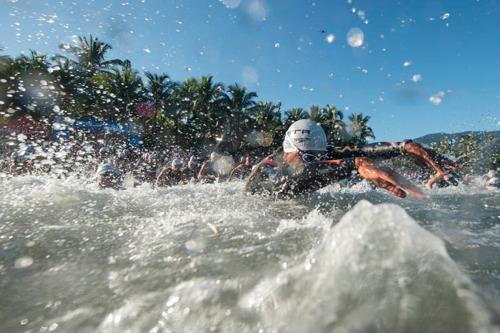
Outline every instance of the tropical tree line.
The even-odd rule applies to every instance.
[[[448,139],[444,139],[430,146],[437,152],[454,158],[460,165],[462,172],[467,174],[472,173],[479,173],[487,171],[489,169],[497,169],[500,165],[500,154],[498,148],[498,140],[493,133],[483,136],[479,136],[472,133],[466,133],[459,138],[456,142]]]
[[[144,72],[142,76],[128,60],[107,58],[112,46],[91,35],[79,37],[77,45],[60,45],[61,53],[51,57],[32,50],[28,54],[15,57],[0,55],[0,122],[19,116],[28,115],[37,121],[50,127],[60,118],[88,118],[130,123],[140,127],[145,147],[164,146],[177,146],[183,148],[196,148],[215,143],[216,139],[224,136],[240,145],[240,149],[246,151],[269,149],[279,146],[284,133],[291,123],[299,119],[310,118],[323,126],[331,143],[337,145],[366,143],[368,138],[375,138],[374,133],[368,124],[370,118],[361,114],[352,114],[348,116],[349,123],[344,122],[344,113],[333,106],[313,106],[308,110],[301,108],[282,110],[280,103],[257,100],[257,94],[236,83],[226,86],[209,75],[198,78],[190,78],[181,82],[174,81],[165,73]]]

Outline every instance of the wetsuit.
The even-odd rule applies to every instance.
[[[384,142],[364,145],[359,147],[329,147],[326,153],[322,155],[320,160],[305,162],[297,167],[289,166],[285,166],[281,160],[282,153],[281,149],[275,152],[270,159],[260,163],[257,168],[251,175],[246,185],[246,191],[259,194],[275,195],[283,197],[288,197],[315,191],[330,184],[334,183],[342,179],[350,178],[356,169],[354,162],[354,157],[381,158],[386,159],[404,155],[404,146],[408,141],[402,142]],[[326,160],[341,160],[339,165],[334,165],[323,162]],[[431,154],[438,156],[436,153],[430,152]]]
[[[495,177],[489,178],[486,182],[486,188],[493,189],[500,189],[500,177],[499,179],[496,175]]]
[[[253,194],[274,195],[281,197],[292,197],[300,194],[312,192],[342,179],[350,177],[352,172],[355,168],[353,158],[345,158],[340,165],[332,165],[319,161],[307,162],[296,167],[292,166],[280,166],[279,158],[262,161],[252,173],[247,183],[245,190]]]
[[[221,175],[215,170],[214,162],[212,161],[206,161],[205,164],[204,173],[202,177],[198,177],[198,180],[208,183],[212,183],[221,179]]]
[[[248,165],[246,164],[241,168],[240,173],[240,177],[241,179],[245,179],[250,173],[252,169],[252,165]]]
[[[404,155],[404,144],[411,141],[404,141],[402,142],[380,142],[371,144],[367,144],[362,146],[355,146],[335,147],[329,146],[326,158],[329,159],[340,159],[357,157],[380,158],[392,158],[398,156]]]
[[[159,179],[158,186],[174,186],[179,184],[185,180],[182,170],[169,168],[167,169],[166,169],[159,175]]]
[[[232,176],[235,178],[240,179],[244,179],[248,177],[252,170],[253,165],[242,164],[232,170]]]
[[[197,180],[199,171],[201,169],[197,166],[192,168],[187,167],[183,170],[183,174],[184,173],[187,180],[188,181],[194,180],[193,181]]]

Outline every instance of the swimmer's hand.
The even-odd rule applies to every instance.
[[[458,165],[453,161],[429,149],[422,147],[420,144],[410,141],[404,143],[403,150],[404,153],[412,156],[417,160],[418,164],[430,166],[435,172],[435,175],[428,180],[426,184],[427,188],[432,188],[432,185],[440,180],[444,180],[457,187],[458,184],[456,172],[458,171]]]
[[[370,181],[378,187],[386,190],[393,195],[404,199],[408,194],[419,201],[428,198],[421,190],[406,179],[392,170],[386,167],[376,165],[372,160],[362,157],[354,158],[356,167],[361,177]]]

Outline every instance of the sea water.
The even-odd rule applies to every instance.
[[[4,177],[0,181],[0,332],[499,332],[500,302],[500,192],[462,187],[428,191],[430,199],[422,202],[398,199],[362,184],[349,189],[334,185],[291,201],[245,194],[243,182],[212,184],[191,184],[154,190],[147,184],[135,187],[128,183],[124,190],[99,190],[91,180],[42,176]]]

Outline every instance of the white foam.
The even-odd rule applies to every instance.
[[[479,332],[490,328],[487,313],[481,302],[474,293],[474,288],[449,257],[441,240],[422,228],[410,218],[402,208],[391,204],[373,205],[363,200],[344,216],[338,224],[333,227],[320,246],[309,255],[305,262],[260,283],[240,301],[241,308],[250,311],[255,311],[263,317],[267,327],[280,330],[286,328],[288,332],[319,332],[344,331],[397,332],[462,331]]]

